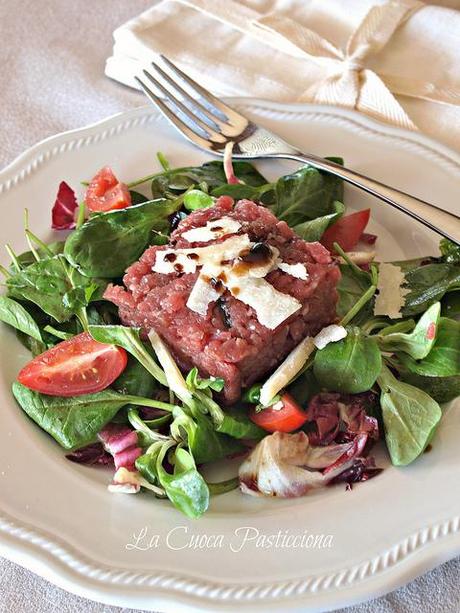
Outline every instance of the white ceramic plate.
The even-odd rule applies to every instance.
[[[452,408],[447,411],[432,450],[407,469],[387,468],[379,477],[346,493],[341,485],[301,499],[284,501],[255,499],[234,492],[213,499],[209,512],[199,521],[189,521],[167,503],[144,496],[114,496],[105,491],[110,473],[66,462],[59,447],[18,409],[8,390],[19,369],[30,358],[6,326],[0,326],[0,554],[18,562],[64,588],[90,598],[112,604],[163,611],[233,609],[246,610],[289,609],[316,611],[338,607],[385,593],[460,552],[460,479],[458,445],[460,437],[460,414]],[[107,163],[126,181],[147,174],[157,167],[155,152],[162,149],[175,166],[201,162],[207,157],[180,138],[152,108],[142,108],[111,118],[93,126],[53,137],[30,149],[0,174],[1,243],[8,241],[18,251],[24,248],[22,229],[23,207],[29,207],[31,228],[44,238],[50,238],[50,207],[61,179],[75,186]],[[459,156],[425,137],[383,126],[354,113],[321,107],[284,106],[258,101],[236,101],[252,118],[308,151],[324,155],[342,155],[350,167],[450,209],[458,206]],[[390,259],[437,253],[437,237],[408,218],[350,188],[345,200],[351,208],[373,207],[373,230],[379,234],[379,257]],[[271,162],[260,165],[270,177],[276,177],[290,166]],[[271,539],[278,531],[291,542]]]

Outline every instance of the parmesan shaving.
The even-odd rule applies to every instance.
[[[263,385],[260,391],[260,403],[265,406],[269,406],[271,401],[281,389],[285,387],[301,369],[314,349],[314,343],[312,337],[307,337],[297,345]]]
[[[378,281],[377,287],[378,293],[376,297],[374,309],[374,315],[379,316],[387,316],[394,320],[402,317],[401,310],[405,303],[405,296],[411,291],[407,288],[403,287],[405,280],[405,276],[400,267],[390,263],[380,263]]]
[[[206,316],[209,305],[218,300],[222,293],[211,286],[205,267],[199,276],[194,285],[187,301],[186,306],[193,311],[204,317]]]
[[[332,324],[322,329],[315,337],[313,342],[316,347],[321,350],[325,348],[329,343],[336,342],[343,339],[347,336],[347,330],[343,326]]]
[[[227,235],[234,234],[241,229],[241,224],[236,220],[230,217],[221,217],[223,218],[213,220],[206,223],[206,225],[191,229],[183,233],[181,237],[185,238],[188,242],[207,242]]]
[[[282,271],[292,276],[302,280],[307,280],[308,276],[309,276],[306,268],[304,264],[299,263],[295,264],[289,264],[282,262],[278,262],[278,268]]]
[[[303,264],[288,265],[279,262],[279,250],[271,246],[268,261],[247,263],[244,258],[253,245],[247,234],[234,236],[223,241],[202,247],[187,249],[169,249],[157,252],[153,271],[161,274],[182,273],[195,273],[198,267],[203,268],[187,300],[187,307],[202,316],[206,316],[209,305],[217,300],[226,287],[234,297],[254,309],[258,320],[262,325],[273,330],[302,307],[301,302],[288,294],[280,292],[264,279],[266,275],[280,265],[285,267],[286,272],[304,280],[309,276]],[[196,230],[210,232],[217,226],[217,231],[226,231],[230,228],[239,229],[239,223],[229,218],[222,218],[208,223],[206,227],[197,228],[183,234],[185,238],[190,239],[190,233]],[[213,277],[219,280],[219,288],[213,287],[210,281]],[[197,240],[197,234],[193,232],[191,240]],[[205,240],[201,234],[199,240]]]
[[[226,284],[233,296],[254,309],[258,320],[261,324],[270,329],[274,329],[294,313],[300,309],[302,305],[299,301],[288,294],[285,294],[277,290],[263,278],[241,277],[231,275],[229,280]]]
[[[248,268],[243,260],[243,262],[236,262],[233,266],[231,270],[236,275],[253,277],[258,278],[262,278],[277,267],[277,265],[279,254],[279,250],[275,247],[269,246],[271,253],[269,260],[258,265],[257,266],[252,263]],[[242,275],[240,271],[242,271]]]
[[[208,246],[188,249],[170,249],[157,251],[155,263],[152,269],[155,272],[166,274],[181,272],[188,274],[195,272],[198,266],[202,266],[207,263],[216,263],[237,258],[242,251],[250,248],[251,244],[247,234],[239,236],[234,236],[220,243],[216,243]]]

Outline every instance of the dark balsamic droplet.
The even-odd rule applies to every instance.
[[[210,279],[210,284],[212,288],[219,292],[224,290],[224,286],[221,280],[213,277],[213,278]]]
[[[229,330],[232,326],[232,322],[230,313],[225,297],[220,297],[216,304],[219,309],[224,326]]]
[[[271,248],[265,243],[259,242],[254,244],[251,248],[248,253],[239,258],[246,263],[257,264],[257,265],[269,262],[272,256]]]

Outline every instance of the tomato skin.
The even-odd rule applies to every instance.
[[[91,212],[105,212],[117,209],[122,209],[130,206],[132,202],[128,187],[117,179],[110,167],[103,167],[93,178],[89,184],[85,196],[85,202],[87,209]]]
[[[54,347],[37,356],[22,369],[18,376],[18,381],[25,386],[33,390],[47,395],[68,397],[97,392],[104,390],[123,372],[127,363],[127,354],[125,350],[117,346],[100,343],[94,340],[89,333],[85,332],[60,343]]]
[[[370,218],[370,209],[365,209],[345,216],[341,218],[327,229],[323,235],[320,241],[328,250],[332,252],[334,242],[338,243],[344,251],[351,251],[357,244]]]
[[[292,432],[300,428],[307,420],[306,414],[297,403],[289,394],[286,393],[281,396],[281,400],[283,407],[279,409],[275,409],[270,407],[257,412],[253,409],[250,410],[249,417],[256,425],[269,432]]]

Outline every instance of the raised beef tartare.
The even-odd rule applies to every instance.
[[[202,375],[220,377],[225,380],[224,397],[227,403],[235,402],[241,396],[241,390],[271,371],[304,337],[314,335],[336,318],[337,284],[341,273],[327,250],[319,243],[307,243],[296,235],[285,222],[279,220],[267,209],[248,200],[241,200],[235,204],[230,197],[220,197],[214,206],[191,213],[174,231],[167,246],[153,246],[146,250],[139,261],[129,267],[123,279],[125,287],[109,286],[104,295],[119,307],[120,317],[125,325],[140,327],[145,335],[153,328],[165,341],[182,369],[186,372],[196,365]],[[222,270],[204,276],[203,270],[210,262],[198,261],[194,271],[187,265],[197,259],[201,248],[230,241],[234,237],[249,240],[249,245],[235,254],[226,253],[220,263],[224,269],[230,259],[234,259],[232,281],[228,282],[229,273]],[[190,308],[190,297],[201,271],[201,283],[209,283],[211,295],[206,303],[197,309]],[[257,293],[268,289],[270,302],[264,304],[261,310],[257,310]],[[282,313],[276,313],[284,297],[294,299]],[[187,251],[185,265],[177,257],[181,250]],[[262,273],[251,277],[255,267],[262,267]],[[169,263],[171,270],[159,266],[160,255],[164,264]],[[256,284],[247,286],[248,274]],[[272,295],[267,283],[276,291]],[[260,287],[263,272],[264,285]]]

